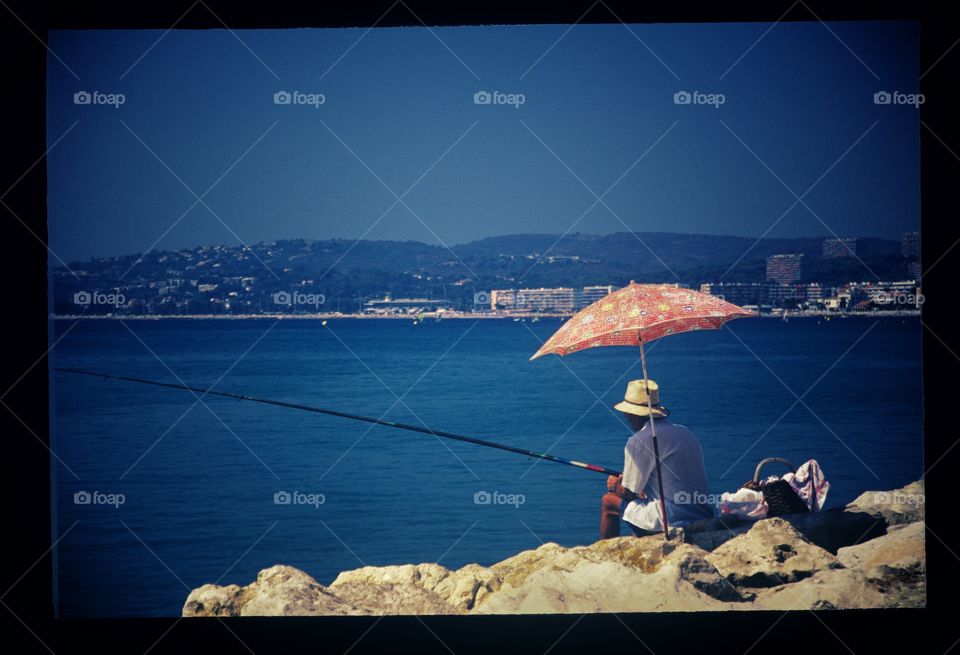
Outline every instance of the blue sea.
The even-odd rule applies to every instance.
[[[206,583],[247,585],[261,569],[280,563],[293,565],[328,585],[340,571],[371,565],[436,562],[453,569],[469,562],[490,564],[548,541],[570,546],[596,541],[605,475],[437,437],[320,415],[209,396],[200,401],[188,392],[52,372],[53,471],[56,603],[62,617],[178,616],[189,590]],[[416,324],[406,320],[232,320],[56,320],[51,365],[221,389],[404,422],[543,451],[619,470],[629,429],[610,407],[622,397],[627,381],[642,376],[636,349],[612,348],[527,360],[562,322],[553,318],[537,321],[449,320]],[[702,442],[712,493],[733,490],[752,476],[757,461],[768,456],[818,460],[830,481],[829,506],[843,505],[866,489],[891,489],[920,478],[923,471],[921,325],[917,318],[740,319],[722,330],[670,336],[648,346],[648,365],[674,421],[690,427]]]

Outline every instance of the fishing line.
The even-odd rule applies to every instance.
[[[197,394],[223,397],[338,417],[436,436],[515,453],[529,457],[553,462],[609,475],[618,476],[620,472],[598,466],[545,453],[541,453],[500,443],[433,429],[308,405],[272,399],[256,397],[227,391],[218,391],[211,389],[203,389],[182,384],[162,382],[127,376],[107,374],[78,369],[56,367],[55,371],[112,380],[123,381],[193,392]]]

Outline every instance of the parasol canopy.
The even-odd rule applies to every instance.
[[[756,316],[755,312],[743,309],[716,296],[670,285],[642,284],[631,282],[628,286],[613,292],[578,312],[559,328],[530,359],[534,359],[547,354],[565,355],[589,348],[603,346],[637,346],[668,335],[690,331],[721,328],[725,322],[733,319]]]

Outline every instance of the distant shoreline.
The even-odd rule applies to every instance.
[[[167,320],[176,319],[199,320],[236,320],[259,319],[292,320],[330,320],[335,319],[368,320],[384,319],[414,321],[415,315],[381,315],[325,313],[323,314],[244,314],[232,315],[210,314],[158,315],[49,315],[54,320],[79,320],[83,319],[104,320]],[[917,310],[891,310],[889,311],[840,313],[836,312],[799,312],[786,314],[786,319],[801,318],[817,318],[840,319],[851,317],[893,318],[898,317],[921,317],[921,312]],[[506,320],[519,319],[525,321],[535,319],[570,318],[573,314],[500,314],[478,313],[448,313],[444,314],[441,320]],[[761,318],[785,320],[782,313],[762,313],[756,317]],[[435,316],[426,316],[420,319],[424,322],[435,322]]]

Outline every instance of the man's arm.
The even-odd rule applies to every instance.
[[[624,469],[619,478],[621,486],[632,493],[638,494],[634,497],[645,498],[643,490],[650,478],[654,464],[652,450],[648,451],[643,441],[636,435],[629,439],[624,449]]]
[[[615,476],[609,476],[607,486],[608,490],[624,500],[631,501],[638,498],[642,498],[646,497],[643,493],[637,494],[623,486],[622,481],[622,474]]]

